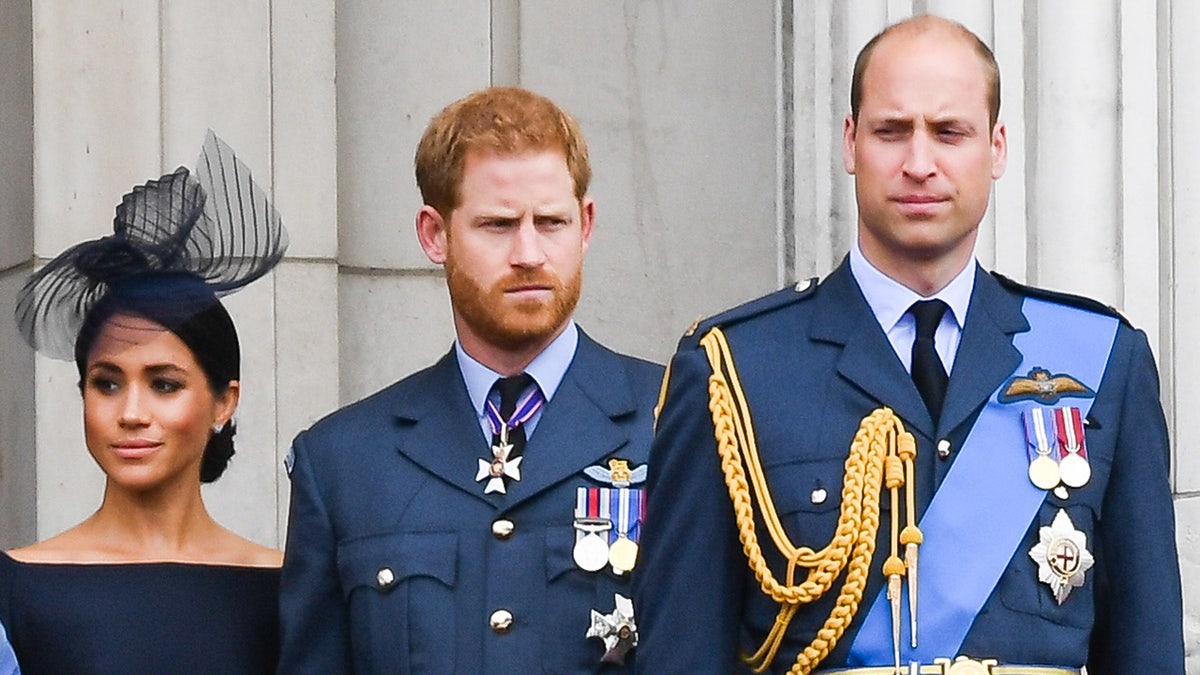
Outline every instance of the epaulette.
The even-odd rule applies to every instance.
[[[992,276],[1006,289],[1015,293],[1082,309],[1104,315],[1114,317],[1127,326],[1131,326],[1130,322],[1115,308],[1088,297],[1044,289],[1019,283],[997,272],[991,271]]]
[[[818,285],[818,278],[812,277],[764,296],[749,301],[716,315],[693,323],[684,334],[678,345],[679,350],[695,348],[703,336],[712,328],[718,326],[724,328],[802,300],[806,299],[814,294]]]

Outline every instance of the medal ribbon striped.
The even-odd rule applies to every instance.
[[[642,489],[628,488],[630,505],[629,512],[631,520],[625,532],[630,539],[635,542],[639,542],[640,538],[640,526],[644,519],[645,511],[645,505],[644,492]]]
[[[1029,482],[1027,453],[1015,450],[1026,442],[1019,415],[1036,404],[1030,401],[999,403],[1002,385],[990,396],[919,524],[924,537],[920,564],[918,648],[909,646],[910,605],[904,600],[901,621],[901,662],[932,663],[934,658],[956,656],[976,616],[987,601],[1039,511],[1047,493]],[[1032,328],[1013,337],[1013,344],[1023,356],[1013,375],[1024,376],[1035,367],[1044,367],[1052,372],[1068,373],[1096,392],[1102,381],[1119,324],[1113,317],[1026,297],[1021,310]],[[892,621],[885,588],[873,601],[852,644],[846,661],[847,666],[889,666],[893,665]],[[1075,398],[1082,418],[1091,409],[1092,398]]]
[[[610,518],[610,510],[612,501],[607,488],[585,487],[577,487],[575,514],[576,520],[598,520],[604,518]],[[576,527],[576,542],[589,533]],[[609,532],[611,536],[612,531],[610,527]]]
[[[491,430],[494,435],[500,435],[502,429],[513,429],[531,419],[540,409],[545,402],[545,398],[539,387],[535,385],[519,400],[511,417],[505,422],[495,404],[490,400],[486,401],[485,412]]]
[[[589,517],[587,512],[589,499],[588,492],[588,487],[577,487],[577,490],[575,512],[575,519],[583,519]]]
[[[1055,421],[1058,438],[1063,456],[1071,452],[1076,452],[1083,458],[1087,459],[1085,436],[1083,429],[1082,415],[1077,407],[1063,407],[1055,410]]]
[[[643,502],[641,489],[616,488],[616,498],[612,500],[609,515],[615,527],[609,532],[609,544],[613,543],[622,535],[637,543],[642,515],[641,511]],[[607,491],[612,491],[608,488],[601,488]]]
[[[1055,434],[1048,434],[1045,413],[1051,410],[1040,406],[1034,406],[1024,411],[1023,416],[1030,461],[1041,455],[1046,456],[1055,462],[1059,459],[1057,450],[1059,446],[1058,442],[1059,436]]]

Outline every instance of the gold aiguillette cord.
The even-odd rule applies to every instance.
[[[879,525],[879,500],[887,462],[887,482],[892,494],[892,554],[883,570],[889,578],[889,599],[894,585],[893,618],[894,649],[899,673],[899,614],[900,578],[906,570],[898,555],[898,543],[905,543],[915,624],[916,545],[920,544],[920,533],[914,525],[913,466],[916,443],[890,408],[879,408],[861,420],[845,463],[837,531],[827,546],[819,551],[793,545],[783,529],[760,462],[749,409],[726,338],[720,328],[712,328],[701,340],[712,370],[709,380],[709,406],[724,476],[734,510],[740,540],[749,565],[764,593],[781,605],[774,626],[757,652],[742,657],[756,672],[764,672],[772,663],[799,606],[819,599],[845,570],[846,576],[832,611],[809,645],[799,652],[790,674],[807,675],[827,656],[855,617],[867,583]],[[779,582],[767,564],[759,543],[755,513],[756,503],[772,541],[788,563],[784,583]],[[898,534],[898,487],[906,487],[908,525]],[[806,578],[797,584],[794,579],[797,566],[807,570]]]

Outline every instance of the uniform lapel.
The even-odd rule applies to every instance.
[[[853,278],[847,261],[843,262],[822,285],[815,299],[814,320],[810,335],[812,339],[844,345],[836,367],[841,376],[896,413],[909,425],[932,438],[934,430],[932,419],[909,375],[902,365]]]
[[[945,402],[938,429],[944,433],[958,426],[979,408],[1005,379],[1010,376],[1021,360],[1021,353],[1012,345],[1013,334],[1029,330],[1029,325],[1021,312],[1021,298],[1005,291],[992,277],[977,266],[974,287],[961,339],[950,376]]]
[[[634,401],[623,367],[617,356],[595,343],[581,331],[579,344],[574,358],[553,398],[547,405],[526,447],[521,482],[509,484],[506,507],[511,508],[603,459],[629,442],[629,432],[615,420],[636,411]]]
[[[447,483],[484,501],[496,505],[498,500],[496,495],[483,495],[484,485],[474,480],[480,458],[490,458],[489,442],[483,436],[476,416],[473,411],[453,349],[436,364],[413,381],[410,395],[401,399],[396,411],[400,439],[398,449],[401,454]]]

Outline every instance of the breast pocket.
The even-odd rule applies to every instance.
[[[629,573],[618,576],[607,569],[596,572],[586,572],[574,563],[572,552],[575,540],[575,530],[570,525],[546,528],[546,612],[542,620],[541,640],[544,672],[560,674],[618,672],[614,666],[602,666],[601,661],[604,651],[602,639],[585,637],[592,622],[590,612],[594,609],[609,615],[615,608],[614,594],[619,593],[628,598],[633,597]]]
[[[456,533],[391,533],[371,536],[340,543],[338,550],[338,569],[349,612],[351,636],[357,670],[361,672],[421,673],[449,673],[454,671],[456,644],[454,589],[456,582],[458,543]]]
[[[768,487],[792,544],[799,546],[806,546],[819,550],[829,543],[836,531],[837,515],[841,505],[841,493],[845,458],[791,462],[772,467],[767,470]]]
[[[1038,616],[1044,620],[1059,625],[1087,628],[1091,626],[1094,619],[1094,592],[1096,571],[1094,567],[1083,572],[1083,586],[1070,588],[1069,594],[1060,605],[1050,585],[1039,579],[1039,563],[1029,554],[1039,542],[1041,528],[1051,526],[1060,507],[1049,501],[1040,508],[1037,522],[1020,547],[1002,576],[998,592],[1002,604],[1010,610]],[[1095,511],[1087,504],[1077,504],[1063,509],[1068,515],[1075,530],[1085,533],[1087,538],[1086,552],[1089,556],[1096,550],[1094,536],[1096,517]],[[1076,556],[1073,547],[1062,550],[1050,550],[1048,555]]]

